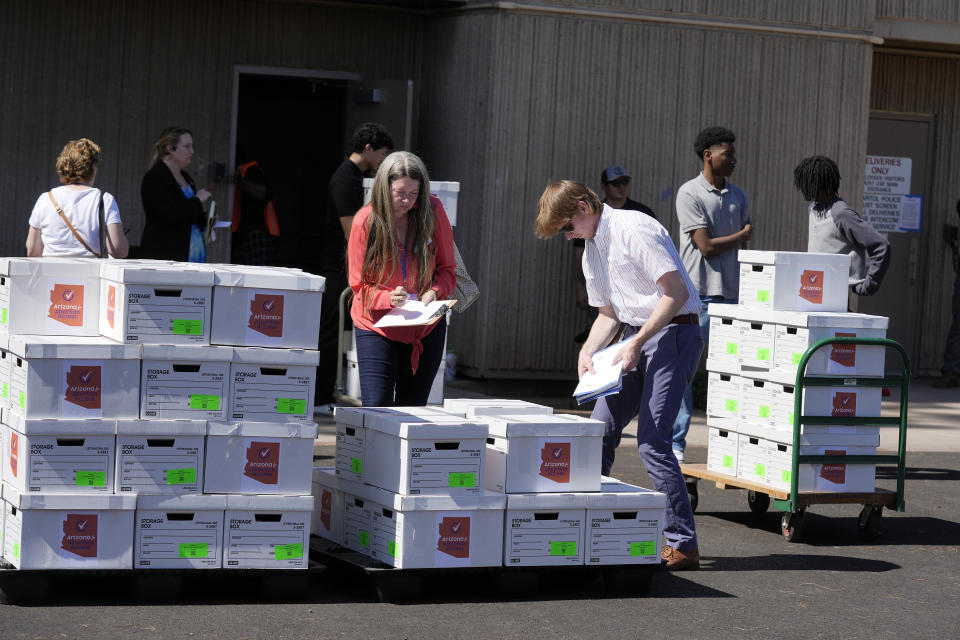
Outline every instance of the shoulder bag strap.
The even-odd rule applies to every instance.
[[[73,226],[61,208],[52,195],[48,190],[47,194],[55,209],[76,239],[79,241],[86,250],[95,256],[100,257],[86,242]]]
[[[99,234],[100,248],[101,252],[99,257],[104,258],[108,257],[107,242],[107,230],[105,221],[104,200],[103,192],[101,190],[99,198],[98,210],[99,226]]]

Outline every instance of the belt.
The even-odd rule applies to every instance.
[[[684,314],[675,316],[670,320],[668,324],[699,324],[699,314],[687,313],[689,314]]]

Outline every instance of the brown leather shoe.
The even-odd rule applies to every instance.
[[[674,571],[699,569],[700,556],[698,548],[689,549],[684,551],[675,548],[669,545],[663,545],[661,553],[662,564],[666,569]]]

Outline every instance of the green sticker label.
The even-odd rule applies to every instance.
[[[765,477],[766,470],[764,465],[759,463],[755,463],[755,474],[760,477]]]
[[[769,348],[757,348],[757,359],[763,361],[767,361],[770,359]]]
[[[792,475],[792,471],[790,470],[783,470],[781,476],[782,474],[782,481],[787,483],[791,482]]]
[[[769,290],[757,290],[757,301],[762,302],[769,302],[770,294]]]
[[[0,312],[0,323],[7,324],[8,320],[7,318],[8,314],[8,310],[7,308],[3,308]]]
[[[639,542],[633,542],[629,543],[630,552],[630,556],[650,556],[656,554],[656,546],[655,541],[641,541]]]
[[[794,413],[792,412],[788,414],[788,421],[791,426],[794,424]]]
[[[577,545],[576,541],[550,541],[550,556],[577,556]]]
[[[202,335],[202,320],[173,319],[173,335]]]
[[[7,399],[8,395],[8,383],[4,382],[2,385],[2,397]]]
[[[277,413],[288,414],[305,415],[306,411],[306,401],[301,399],[285,398],[278,398],[276,409]]]
[[[298,559],[303,557],[303,547],[302,543],[293,543],[295,544],[278,545],[274,547],[275,557],[276,560]]]
[[[360,546],[369,547],[369,532],[365,531],[358,531],[358,543]]]
[[[179,558],[206,558],[208,555],[208,543],[179,543]]]
[[[738,404],[736,400],[732,399],[726,399],[725,403],[725,407],[726,411],[731,412],[736,412]]]
[[[791,357],[791,364],[794,365],[799,365],[800,362],[802,357],[802,353],[793,353]]]
[[[724,467],[733,468],[733,459],[731,455],[722,455],[722,466]]]
[[[219,411],[220,407],[220,396],[212,395],[190,394],[190,409],[196,410]]]
[[[770,407],[762,405],[758,407],[758,413],[759,417],[764,418],[770,418]]]
[[[191,484],[196,482],[196,468],[183,468],[181,469],[168,469],[166,472],[166,482],[168,485],[179,484]]]
[[[362,473],[362,460],[359,458],[351,458],[350,464],[350,468],[353,473]]]
[[[398,546],[396,542],[391,540],[387,544],[387,551],[390,556],[394,557],[398,557]]]
[[[465,473],[449,472],[449,487],[472,487],[476,486],[476,473]]]
[[[21,391],[20,393],[19,391],[18,403],[20,407],[20,408],[25,409],[25,393]]]
[[[738,343],[728,342],[726,345],[726,353],[730,355],[736,355],[738,352]]]
[[[13,544],[13,554],[14,558],[19,559],[20,555],[20,545],[16,540]]]
[[[101,487],[106,485],[106,472],[98,471],[81,471],[77,470],[75,474],[75,486],[92,486]]]

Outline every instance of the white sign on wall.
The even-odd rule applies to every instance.
[[[866,159],[863,216],[876,230],[883,233],[921,231],[922,196],[910,194],[912,171],[912,158],[902,157],[868,155]]]

